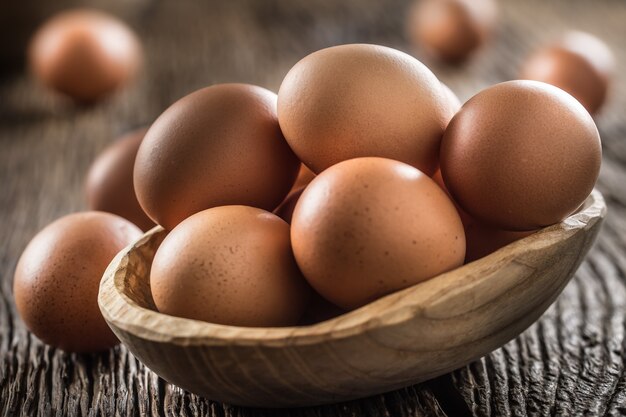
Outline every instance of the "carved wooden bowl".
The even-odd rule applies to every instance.
[[[154,253],[166,234],[162,228],[156,227],[118,254],[107,269],[101,283],[98,301],[104,318],[118,337],[138,359],[164,379],[196,394],[215,400],[238,405],[266,407],[294,407],[336,402],[388,391],[435,377],[460,367],[503,345],[529,327],[553,302],[571,278],[594,241],[606,212],[605,204],[600,192],[594,191],[580,210],[559,224],[541,230],[482,259],[380,299],[354,311],[330,320],[310,326],[278,328],[248,328],[220,325],[169,316],[157,312],[150,292],[149,273]]]

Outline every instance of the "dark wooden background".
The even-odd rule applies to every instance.
[[[126,90],[93,107],[78,107],[43,90],[24,71],[4,76],[0,85],[0,413],[4,416],[29,415],[272,416],[362,416],[477,415],[626,415],[626,111],[626,1],[540,0],[502,0],[499,32],[493,42],[465,66],[454,69],[432,64],[435,73],[465,100],[484,86],[514,78],[518,64],[534,46],[567,28],[585,29],[606,40],[618,57],[617,81],[609,104],[597,119],[603,140],[604,162],[598,186],[609,203],[609,215],[596,246],[560,298],[536,324],[502,348],[468,366],[430,382],[354,402],[314,408],[290,410],[256,410],[228,406],[199,398],[159,379],[120,346],[104,354],[88,356],[70,355],[46,346],[26,331],[14,309],[11,285],[16,261],[28,241],[39,229],[61,215],[84,208],[82,184],[86,170],[96,154],[122,132],[150,122],[174,100],[198,88],[217,82],[234,81],[258,84],[277,91],[284,73],[301,57],[320,48],[341,43],[372,42],[409,50],[403,35],[403,22],[408,0],[270,0],[204,1],[105,0],[99,2],[126,19],[141,35],[146,49],[146,66],[138,81]],[[0,10],[16,38],[3,39],[4,45],[21,46],[19,36],[31,16],[44,15],[64,3],[25,0],[5,3]]]

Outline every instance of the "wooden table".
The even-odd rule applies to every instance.
[[[334,44],[357,42],[379,43],[409,51],[402,32],[407,0],[264,0],[241,0],[228,2],[135,0],[127,2],[99,2],[110,7],[132,24],[145,41],[146,68],[134,86],[93,107],[77,107],[46,92],[23,72],[4,79],[0,85],[0,228],[0,412],[4,415],[111,415],[286,416],[549,415],[584,414],[597,415],[626,413],[626,155],[626,2],[620,0],[588,1],[501,0],[501,22],[497,38],[473,60],[459,69],[432,64],[435,73],[465,100],[486,85],[514,78],[522,57],[540,42],[570,27],[591,31],[607,41],[618,57],[618,78],[609,104],[597,119],[604,146],[604,164],[598,185],[609,205],[609,214],[598,242],[564,293],[539,322],[502,348],[461,369],[430,382],[354,402],[314,408],[290,410],[252,410],[219,404],[197,397],[159,379],[120,346],[104,354],[85,356],[64,353],[44,345],[25,330],[15,311],[11,286],[16,261],[29,239],[46,224],[61,215],[85,208],[82,184],[86,170],[96,154],[122,132],[150,122],[174,100],[194,90],[213,83],[232,81],[255,83],[277,91],[284,73],[300,58],[310,52]]]

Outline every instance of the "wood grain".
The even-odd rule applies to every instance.
[[[563,293],[537,324],[501,349],[457,371],[433,381],[362,400],[313,408],[273,411],[225,406],[194,396],[159,379],[121,347],[100,355],[76,357],[44,346],[25,330],[15,312],[10,285],[18,256],[35,232],[57,217],[83,208],[82,182],[90,161],[118,134],[151,121],[174,100],[191,91],[211,83],[227,81],[251,82],[276,90],[287,70],[301,57],[314,50],[334,44],[352,42],[373,42],[409,50],[402,33],[403,14],[408,1],[238,0],[224,2],[136,0],[142,6],[124,14],[125,2],[115,1],[117,10],[136,28],[144,40],[148,59],[146,69],[135,86],[93,107],[78,108],[46,92],[22,72],[0,81],[0,289],[0,415],[241,416],[294,416],[543,415],[620,415],[626,413],[625,329],[626,313],[626,160],[626,46],[626,3],[621,0],[552,0],[500,0],[502,22],[495,41],[462,69],[431,65],[437,75],[464,100],[489,84],[513,78],[524,55],[542,41],[569,27],[590,31],[606,40],[618,56],[618,79],[609,105],[597,119],[604,145],[603,167],[598,187],[608,201],[609,213],[597,244]],[[111,3],[93,0],[106,8]]]

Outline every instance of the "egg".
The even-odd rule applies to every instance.
[[[559,222],[577,209],[591,192],[599,173],[602,154],[599,134],[591,116],[577,100],[559,88],[541,82],[518,80],[498,84],[482,91],[466,102],[450,123],[443,138],[441,150],[441,170],[445,184],[456,202],[475,219],[496,228],[517,231],[534,230]]]
[[[91,210],[105,211],[118,215],[130,221],[143,230],[151,229],[155,224],[145,213],[137,200],[133,184],[133,172],[136,155],[147,128],[140,128],[124,135],[103,151],[91,165],[85,183],[85,193],[88,205]]]
[[[171,229],[186,218],[204,209],[225,205],[247,205],[271,211],[281,203],[294,183],[300,163],[283,138],[276,115],[276,95],[264,88],[243,84],[219,84],[196,91],[177,101],[155,121],[146,134],[137,154],[134,170],[134,185],[139,203],[150,218],[167,229]]]
[[[100,212],[83,212],[68,215],[57,220],[43,229],[31,240],[18,261],[13,284],[16,307],[27,328],[45,343],[69,352],[89,352],[103,350],[116,345],[118,341],[105,322],[100,312],[97,301],[100,280],[107,266],[119,251],[141,236],[141,231],[131,223],[116,215]]]
[[[181,223],[169,233],[156,252],[150,274],[150,285],[155,304],[160,312],[171,315],[226,325],[267,327],[295,325],[300,319],[308,304],[310,289],[297,267],[291,249],[289,225],[273,214],[260,209],[244,206],[223,206],[205,210],[190,217]]]
[[[104,12],[92,9],[73,9],[55,15],[42,25],[34,35],[29,48],[29,60],[33,73],[46,86],[81,102],[91,102],[97,100],[126,85],[137,73],[142,61],[142,49],[138,38],[126,24],[115,17]]]
[[[497,8],[494,0],[422,0],[413,4],[409,11],[407,22],[407,34],[412,43],[428,54],[438,59],[451,63],[458,63],[466,59],[487,41],[494,29],[497,15]]]
[[[274,213],[288,223],[291,223],[292,218],[295,207],[297,202],[304,191],[305,187],[301,187],[301,188],[291,191],[289,195],[285,199],[274,211]]]
[[[357,308],[387,294],[428,279],[461,265],[465,255],[465,240],[462,223],[453,204],[445,193],[427,175],[404,163],[384,158],[366,157],[343,161],[322,172],[307,186],[295,207],[291,228],[291,237],[295,258],[304,276],[315,290],[332,303],[346,310]]]
[[[414,166],[431,175],[437,167],[440,141],[449,118],[448,103],[439,82],[432,72],[416,59],[395,49],[370,44],[352,44],[331,47],[312,53],[297,63],[288,73],[282,83],[278,95],[278,115],[280,126],[288,143],[304,164],[317,173],[343,160],[366,156],[376,156],[399,160]]]
[[[541,81],[554,85],[568,92],[584,105],[591,114],[597,113],[606,100],[611,82],[615,71],[615,59],[609,47],[601,40],[590,34],[577,31],[572,31],[566,33],[558,40],[542,47],[528,57],[521,68],[520,78]]]
[[[452,200],[456,208],[463,225],[466,242],[465,264],[486,256],[511,243],[528,236],[534,233],[534,231],[508,231],[489,226],[479,222],[464,211],[457,203]],[[435,182],[438,185],[452,198],[444,183],[440,170],[438,169],[432,178]]]

